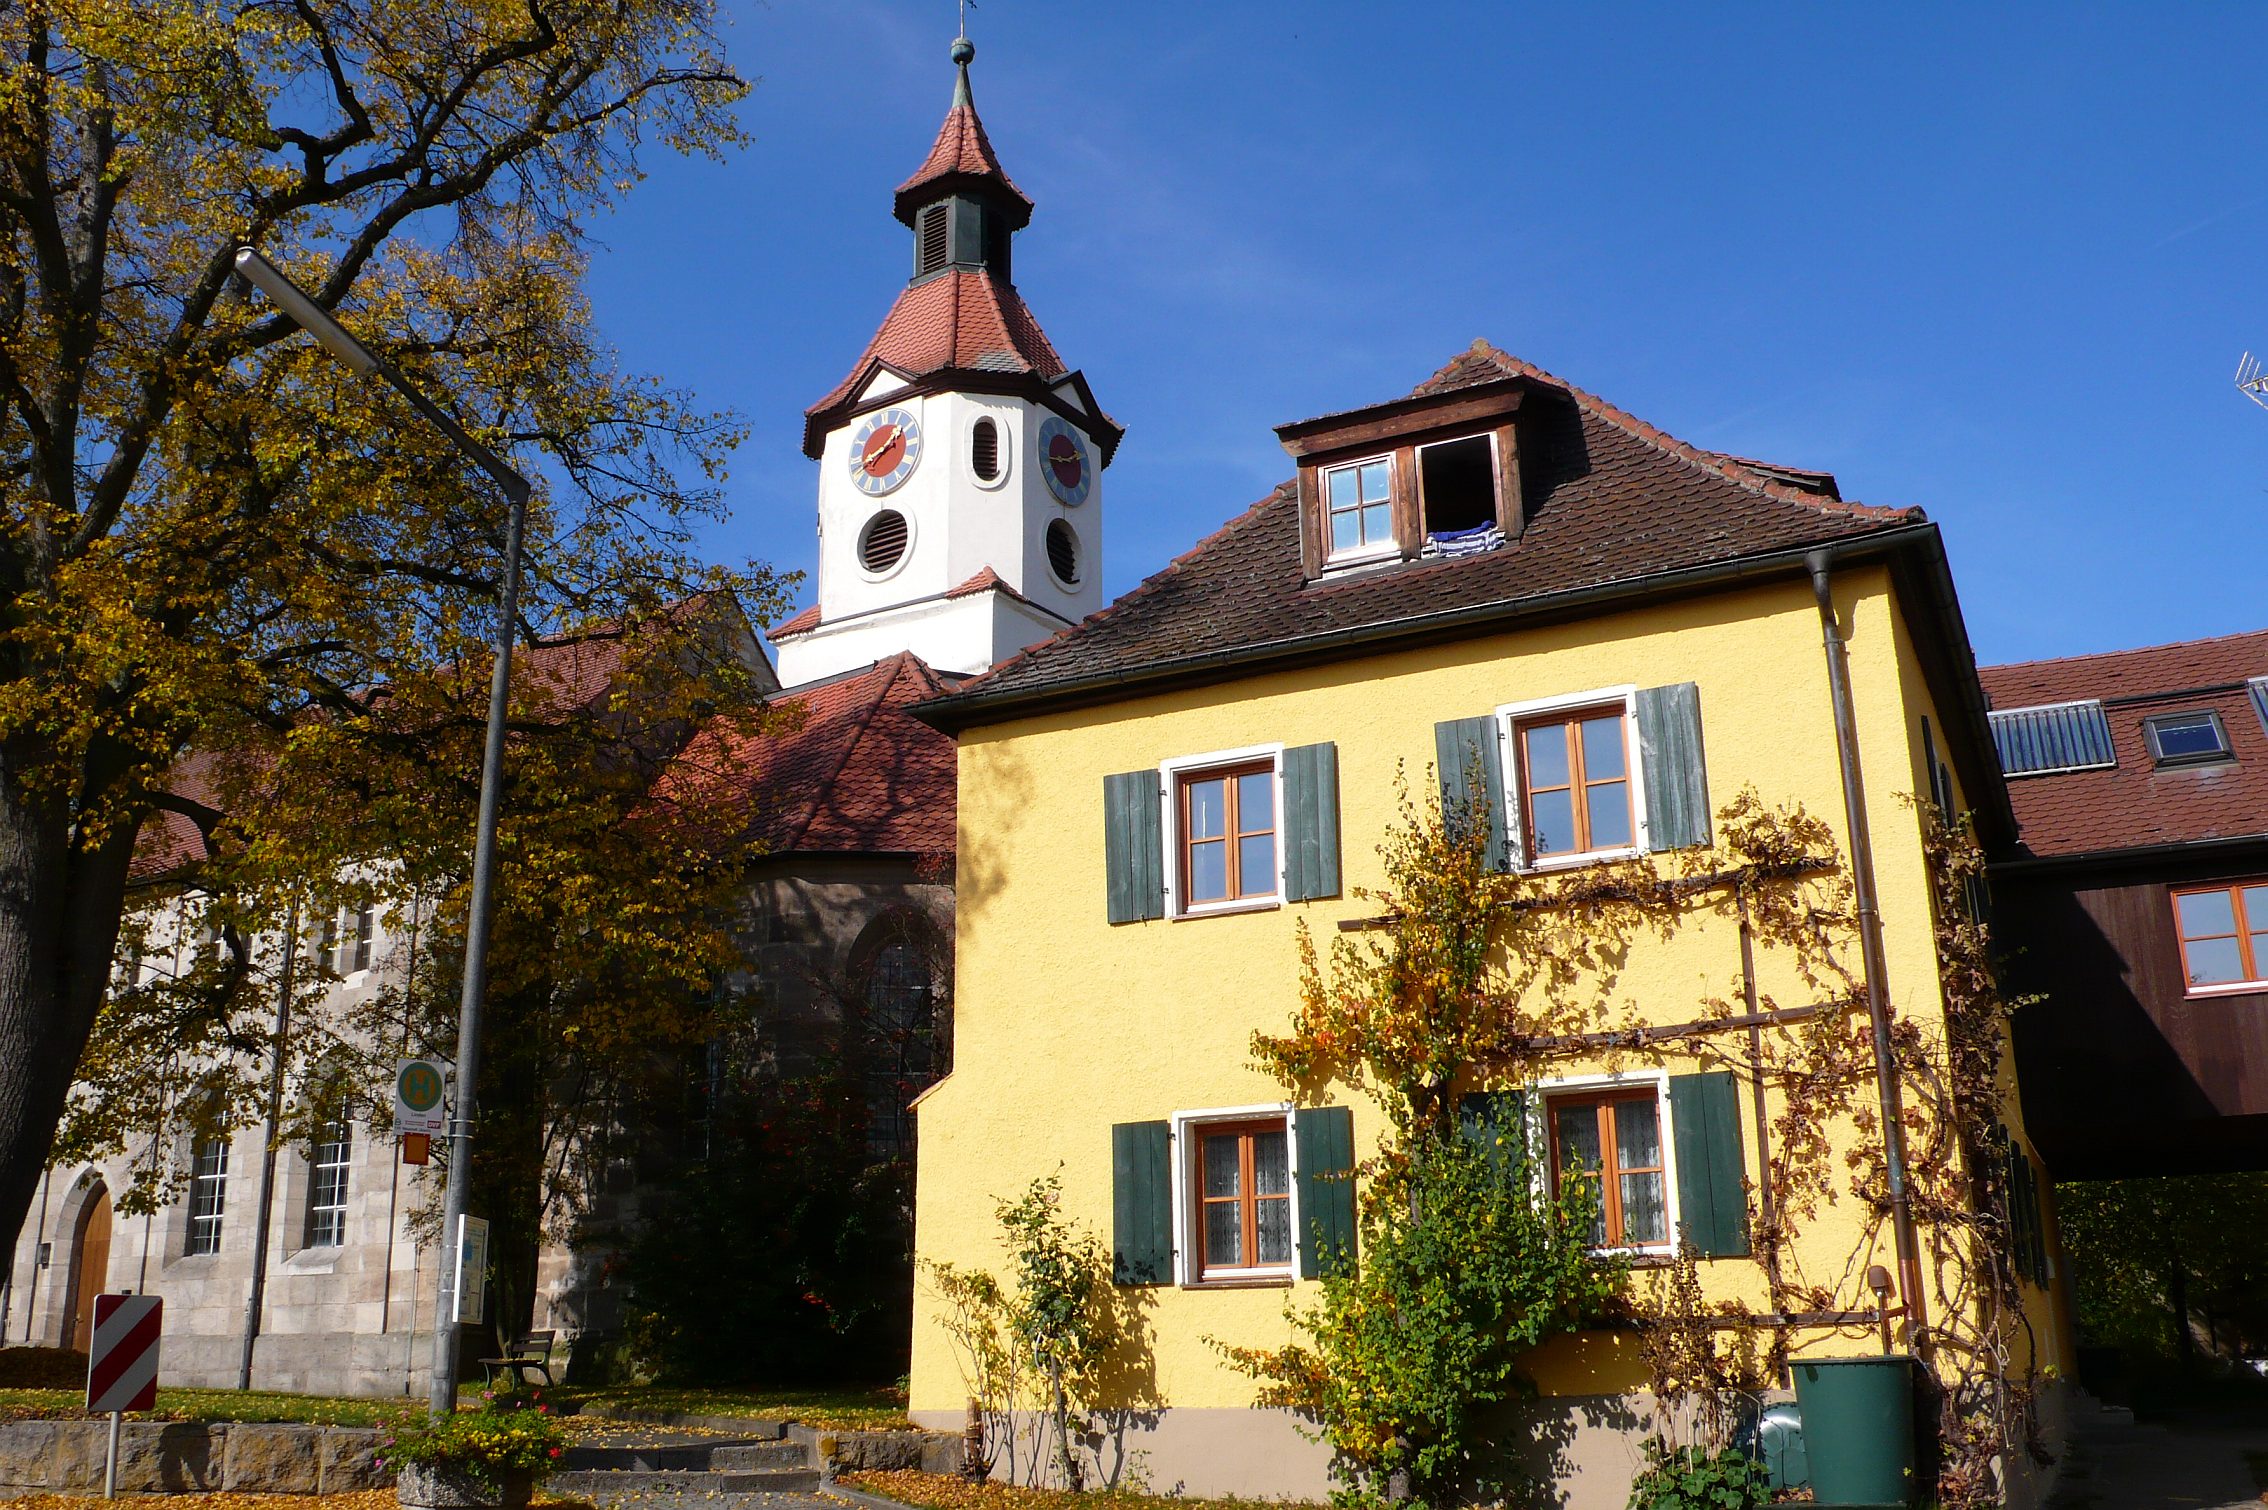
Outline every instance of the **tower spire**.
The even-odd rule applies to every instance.
[[[951,108],[974,108],[969,71],[969,65],[975,55],[973,43],[966,37],[965,33],[957,38],[951,46],[950,55],[957,68],[957,78]]]

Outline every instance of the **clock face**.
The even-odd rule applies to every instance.
[[[848,467],[854,484],[869,496],[880,496],[894,491],[915,471],[921,454],[922,434],[916,415],[905,409],[891,408],[866,417],[852,436]]]
[[[1078,505],[1086,499],[1092,487],[1093,464],[1089,453],[1076,428],[1060,417],[1050,416],[1038,427],[1037,438],[1041,472],[1054,496],[1065,505]]]

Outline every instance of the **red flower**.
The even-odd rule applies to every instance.
[[[549,1449],[549,1455],[553,1458],[557,1458],[561,1456],[562,1452],[561,1448],[555,1446]]]

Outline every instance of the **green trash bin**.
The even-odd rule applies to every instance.
[[[1895,1355],[1846,1359],[1796,1360],[1793,1371],[1812,1490],[1819,1506],[1853,1510],[1912,1506],[1918,1497],[1911,1358]]]

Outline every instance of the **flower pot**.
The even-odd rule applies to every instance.
[[[499,1469],[480,1476],[462,1467],[403,1463],[397,1482],[397,1497],[404,1510],[524,1510],[532,1494],[532,1474],[524,1469]]]

